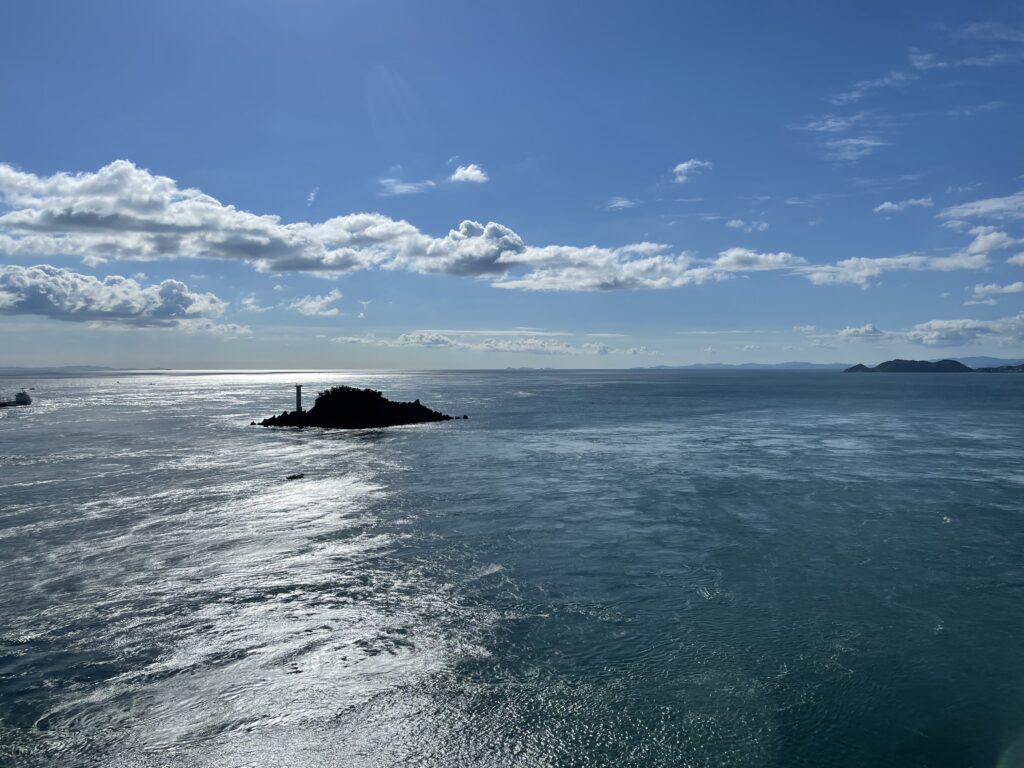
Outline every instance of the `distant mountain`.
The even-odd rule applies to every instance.
[[[846,363],[816,363],[793,361],[772,364],[752,363],[734,364],[712,363],[681,365],[663,365],[635,368],[632,370],[823,370],[842,370],[850,365]]]
[[[975,372],[988,373],[1024,373],[1024,364],[1019,364],[1017,365],[1006,365],[990,367],[982,367],[975,369]]]
[[[936,361],[925,361],[897,359],[886,361],[872,368],[859,364],[846,369],[845,372],[860,373],[882,372],[899,373],[953,373],[972,372],[973,369],[956,360],[947,359]]]
[[[974,357],[960,357],[956,359],[963,364],[976,369],[984,367],[997,367],[1011,365],[1019,365],[1024,363],[1024,358],[1017,358],[1007,359],[984,356],[978,356]]]

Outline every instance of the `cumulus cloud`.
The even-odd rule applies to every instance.
[[[914,326],[903,335],[911,342],[933,347],[948,346],[965,346],[986,342],[990,342],[1005,346],[1024,344],[1024,313],[1015,316],[993,320],[955,319],[945,320],[931,320]]]
[[[856,341],[877,341],[885,338],[890,335],[879,329],[873,323],[869,323],[858,327],[844,327],[838,334],[840,340],[849,342]]]
[[[874,213],[895,213],[902,212],[911,207],[916,207],[929,208],[933,206],[933,201],[931,197],[909,199],[897,202],[886,201],[877,206],[873,210]]]
[[[449,181],[458,183],[458,182],[481,183],[487,182],[489,178],[485,170],[477,164],[471,163],[465,166],[459,165],[449,178]]]
[[[1020,265],[1024,266],[1024,251],[1008,258],[1007,257],[1007,264]]]
[[[674,178],[676,183],[685,183],[689,180],[691,176],[705,169],[711,169],[713,166],[713,162],[690,158],[692,159],[677,164],[673,170]]]
[[[326,317],[337,316],[339,312],[338,308],[329,306],[342,299],[342,293],[335,288],[325,295],[307,296],[293,301],[287,306],[306,316],[322,316]]]
[[[520,353],[538,355],[567,355],[571,356],[586,355],[650,355],[655,353],[643,346],[626,348],[610,347],[603,343],[591,342],[575,345],[561,339],[535,333],[509,332],[498,335],[482,336],[476,331],[465,332],[453,331],[445,332],[423,330],[406,333],[393,338],[346,336],[335,337],[334,342],[344,344],[360,344],[389,347],[421,347],[435,349],[454,349],[462,351]]]
[[[510,228],[495,222],[465,221],[440,238],[427,235],[408,222],[373,213],[354,213],[316,222],[283,223],[277,216],[250,213],[222,203],[198,190],[179,187],[173,179],[154,175],[126,161],[116,161],[94,173],[36,176],[0,163],[0,252],[12,255],[48,254],[91,259],[145,260],[191,258],[245,261],[264,273],[305,272],[336,274],[369,269],[404,270],[490,279],[492,285],[506,289],[576,291],[670,288],[728,278],[743,271],[784,270],[812,277],[818,283],[847,282],[866,284],[867,279],[890,269],[952,269],[985,267],[984,252],[937,258],[919,256],[849,260],[836,264],[814,265],[785,252],[760,254],[746,249],[726,249],[711,259],[697,260],[694,253],[646,241],[608,248],[596,245],[529,245]],[[692,161],[686,174],[703,166],[704,161]]]
[[[951,220],[960,220],[974,218],[1001,220],[1007,220],[1024,219],[1024,190],[1004,197],[996,197],[979,200],[948,207],[938,214],[939,218]]]
[[[218,325],[211,321],[223,314],[227,304],[213,294],[192,291],[186,284],[176,280],[166,280],[146,287],[130,277],[110,276],[103,279],[48,265],[28,266],[0,265],[0,313],[38,315],[70,322],[99,322],[131,326],[170,327],[199,330],[243,331],[242,326]]]

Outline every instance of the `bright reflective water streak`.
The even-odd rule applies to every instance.
[[[130,375],[36,379],[33,407],[0,411],[0,764],[147,766],[635,765],[796,766],[1017,765],[1024,718],[1024,519],[1024,376],[846,375],[824,373],[536,372],[420,373],[339,372],[221,375]],[[292,383],[303,383],[308,405],[318,387],[351,382],[472,418],[468,421],[356,432],[265,430],[248,423],[293,405]]]

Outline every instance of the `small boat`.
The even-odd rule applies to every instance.
[[[32,399],[25,390],[21,390],[15,395],[13,399],[7,400],[0,400],[0,407],[7,407],[26,406],[32,404]]]
[[[292,480],[296,480],[304,478],[304,473],[297,473],[295,474],[287,475],[285,479],[290,481]]]

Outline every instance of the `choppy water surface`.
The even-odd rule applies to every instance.
[[[141,766],[1006,766],[1023,764],[1024,623],[1024,376],[662,372],[340,373],[190,376],[176,375],[35,379],[37,406],[0,412],[0,764]],[[265,430],[248,422],[290,407],[294,381],[306,384],[307,402],[318,387],[348,381],[470,417],[470,421],[361,432]]]

